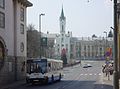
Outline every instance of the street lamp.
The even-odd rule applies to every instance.
[[[107,32],[106,31],[102,32],[106,34],[106,36],[105,47],[105,59],[106,57],[107,47]],[[106,59],[106,60],[107,60],[108,59]]]
[[[113,89],[119,89],[119,84],[118,71],[118,37],[117,39],[118,33],[117,35],[118,29],[118,27],[117,18],[118,20],[117,15],[117,11],[118,7],[117,9],[118,4],[118,0],[114,0],[114,76]]]
[[[40,39],[40,59],[42,55],[41,54],[41,26],[42,28],[41,23],[41,17],[45,15],[46,14],[41,13],[39,16],[39,27]]]

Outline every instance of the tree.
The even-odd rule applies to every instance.
[[[108,36],[109,37],[113,37],[113,34],[111,30],[110,29]]]
[[[39,57],[40,53],[39,51],[40,45],[39,46],[40,42],[39,33],[36,29],[35,31],[34,25],[33,26],[32,24],[28,25],[27,29],[28,27],[27,32],[27,57],[34,57],[32,58],[36,57]]]
[[[93,33],[92,38],[96,38],[98,37],[94,34]]]

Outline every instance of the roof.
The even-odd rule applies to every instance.
[[[24,6],[29,7],[33,6],[33,4],[27,0],[17,0],[19,2],[24,5]],[[15,1],[17,1],[15,0],[13,0]]]
[[[63,8],[62,6],[61,16],[60,17],[61,19],[65,19]]]

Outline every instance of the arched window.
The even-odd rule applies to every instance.
[[[2,43],[0,41],[0,70],[3,66],[4,62],[4,47]]]

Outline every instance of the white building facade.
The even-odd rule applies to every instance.
[[[76,46],[75,48],[76,52],[74,54],[76,55],[76,59],[85,60],[106,60],[104,59],[108,58],[108,60],[112,60],[113,58],[113,37],[106,37],[108,38],[100,37],[93,38],[91,37],[92,38],[88,37],[80,37],[82,38],[77,38],[79,39],[75,42]]]
[[[19,80],[24,78],[25,76],[25,68],[26,50],[26,8],[32,6],[32,5],[33,4],[26,0],[0,0],[0,85],[3,84],[10,83],[8,82],[13,82],[15,80]]]

